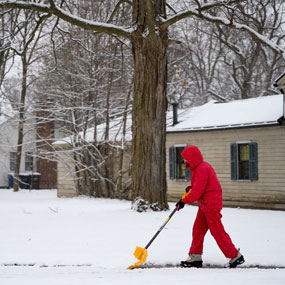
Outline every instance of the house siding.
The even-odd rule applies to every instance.
[[[195,145],[199,147],[204,157],[204,160],[212,164],[216,172],[223,189],[224,206],[235,206],[255,208],[276,209],[281,209],[285,211],[285,128],[281,126],[271,126],[269,127],[243,128],[208,131],[176,133],[168,133],[166,143],[167,149],[176,144],[180,144]],[[249,181],[231,180],[231,168],[230,145],[239,141],[249,141],[258,143],[258,181]],[[185,188],[188,184],[186,181],[169,180],[169,171],[167,171],[168,195],[170,201],[177,201],[183,193]],[[167,165],[169,162],[168,151],[167,153]]]
[[[60,159],[58,159],[57,166],[57,186],[58,184],[57,192],[57,196],[60,197],[74,197],[78,196],[78,194],[76,188],[75,181],[73,176],[72,173],[74,173],[74,164],[70,152],[64,152],[62,151],[60,155]],[[64,146],[60,147],[58,147],[58,150],[64,150]]]

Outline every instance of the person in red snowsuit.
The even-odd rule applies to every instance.
[[[186,191],[189,191],[187,195],[176,204],[178,210],[184,207],[185,204],[191,204],[198,201],[198,212],[193,226],[192,237],[192,242],[187,260],[181,262],[181,266],[186,267],[202,267],[202,260],[201,256],[203,252],[203,246],[204,238],[208,230],[210,230],[210,232],[216,241],[219,247],[225,256],[230,259],[228,266],[231,267],[235,267],[245,261],[243,257],[234,245],[230,237],[225,230],[221,220],[222,216],[220,213],[223,207],[222,196],[222,189],[215,172],[211,165],[204,161],[203,157],[199,149],[195,146],[188,146],[183,151],[181,155],[184,158],[185,166],[191,170],[191,186],[186,187]]]

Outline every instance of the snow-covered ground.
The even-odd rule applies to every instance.
[[[100,199],[93,199],[85,197],[75,198],[56,198],[56,190],[34,191],[23,190],[18,193],[7,190],[0,190],[0,284],[42,285],[67,284],[73,285],[98,284],[166,284],[217,284],[221,285],[236,284],[285,284],[285,269],[241,269],[192,269],[176,268],[127,270],[126,268],[138,261],[132,256],[136,246],[144,247],[170,213],[170,211],[157,213],[138,213],[131,210],[131,203],[127,201]],[[275,211],[237,209],[225,208],[222,212],[224,225],[236,246],[240,248],[246,260],[245,265],[266,265],[285,266],[285,212]],[[148,250],[147,262],[161,264],[176,263],[186,258],[191,239],[191,229],[197,209],[195,206],[187,206],[182,210],[176,213]],[[205,263],[223,264],[227,262],[209,233],[206,235],[203,259]],[[27,266],[12,266],[12,264],[25,265]],[[175,207],[172,202],[169,207]]]

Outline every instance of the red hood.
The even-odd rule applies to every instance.
[[[203,157],[199,149],[195,146],[188,146],[183,150],[181,154],[184,159],[189,163],[191,170],[192,170],[198,166],[199,164],[203,162]]]

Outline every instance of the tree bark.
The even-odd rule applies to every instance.
[[[24,134],[24,128],[25,106],[25,101],[27,89],[27,72],[28,66],[25,55],[22,58],[22,83],[21,96],[19,110],[18,134],[17,150],[16,154],[16,158],[14,174],[14,182],[13,189],[15,192],[19,191],[20,177],[20,167],[21,163],[22,149]]]
[[[166,93],[167,71],[167,53],[168,41],[166,29],[163,34],[151,36],[145,37],[138,35],[132,40],[134,61],[134,85],[132,123],[132,188],[134,201],[139,201],[138,208],[139,212],[144,200],[149,202],[152,209],[157,210],[168,209],[166,194],[166,175],[165,166],[166,154],[165,150],[166,132],[166,118],[167,102]]]

